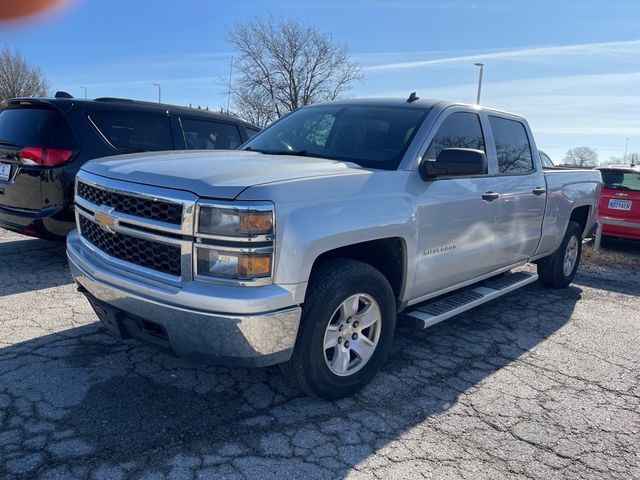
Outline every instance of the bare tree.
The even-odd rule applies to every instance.
[[[626,158],[623,156],[618,157],[616,156],[610,156],[609,160],[601,162],[601,165],[605,166],[614,165],[636,165],[640,164],[640,153],[634,152],[627,154]]]
[[[234,49],[233,62],[235,74],[231,87],[232,99],[236,113],[254,123],[263,126],[284,114],[306,105],[320,101],[332,100],[349,90],[354,82],[364,77],[358,64],[350,59],[345,45],[333,41],[331,37],[320,33],[315,27],[298,23],[292,20],[254,18],[244,23],[237,24],[228,34],[227,40]]]
[[[39,68],[30,66],[18,50],[13,50],[6,44],[0,52],[0,102],[8,98],[38,96],[46,96],[49,86],[48,82],[41,72]]]
[[[564,159],[564,164],[567,165],[579,167],[594,167],[598,165],[598,155],[596,151],[589,147],[577,147],[568,150]]]

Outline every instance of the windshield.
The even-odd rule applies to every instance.
[[[601,170],[602,177],[605,188],[620,190],[640,191],[640,173],[628,172],[620,170]]]
[[[350,161],[365,167],[384,169],[395,169],[429,110],[412,107],[324,105],[303,108],[285,117],[257,135],[244,145],[243,149],[273,154],[287,154],[320,157],[335,160]]]

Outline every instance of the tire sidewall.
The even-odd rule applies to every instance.
[[[572,282],[577,272],[580,263],[582,251],[582,239],[581,230],[578,224],[574,222],[570,222],[568,226],[566,234],[560,247],[558,250],[558,256],[556,260],[556,274],[559,279],[563,280],[560,282],[566,286]],[[570,240],[570,239],[575,236],[577,241],[577,257],[573,269],[569,275],[564,275],[564,258],[565,260],[567,246]]]
[[[395,326],[395,301],[390,287],[385,278],[371,266],[369,272],[362,272],[342,279],[334,283],[321,298],[303,306],[303,318],[304,326],[300,344],[296,347],[303,349],[303,368],[308,372],[310,388],[322,390],[322,397],[332,396],[336,398],[348,395],[362,388],[377,372],[391,347]],[[369,295],[378,303],[381,313],[380,337],[375,352],[369,360],[360,370],[349,376],[339,376],[333,373],[326,364],[324,354],[324,336],[327,327],[339,305],[349,297],[361,293]],[[331,394],[332,389],[336,395]]]

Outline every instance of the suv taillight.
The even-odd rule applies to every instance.
[[[19,153],[19,157],[22,164],[27,165],[34,165],[46,167],[54,167],[66,162],[74,155],[72,150],[54,148],[38,147],[24,147]]]

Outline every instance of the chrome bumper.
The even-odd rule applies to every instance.
[[[132,325],[134,321],[145,320],[161,326],[166,333],[166,341],[170,350],[180,357],[194,359],[202,359],[220,364],[243,366],[266,366],[284,362],[290,358],[295,344],[301,313],[299,305],[271,308],[290,300],[290,293],[274,285],[259,287],[199,286],[190,289],[152,283],[112,266],[98,255],[88,250],[75,231],[67,238],[67,254],[72,275],[78,284],[92,297],[121,313]],[[142,341],[157,346],[155,339],[145,340],[145,335],[131,335]],[[261,312],[256,312],[261,304],[265,309]],[[235,305],[235,313],[230,313]]]

